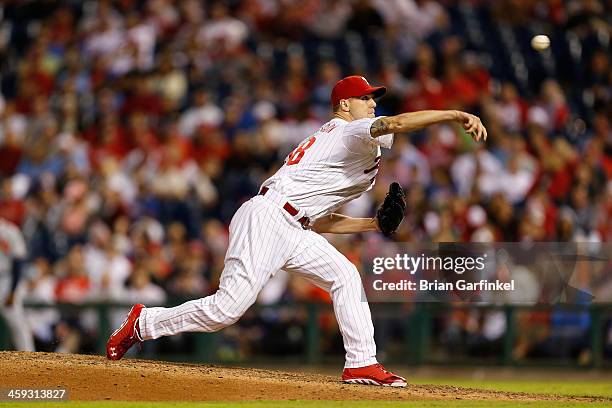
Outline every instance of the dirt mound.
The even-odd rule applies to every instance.
[[[601,401],[601,398],[578,398],[518,393],[496,392],[448,386],[428,385],[410,385],[404,389],[393,389],[378,387],[340,384],[337,377],[320,375],[245,368],[229,368],[210,365],[187,364],[130,359],[113,362],[99,356],[17,352],[0,352],[0,387],[41,388],[65,388],[69,390],[70,400],[127,400],[150,401],[176,400],[209,401],[246,400],[446,400],[453,399],[534,401],[538,400]]]

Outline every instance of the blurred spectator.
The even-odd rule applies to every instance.
[[[0,218],[3,218],[13,223],[18,226],[22,225],[26,215],[26,207],[23,201],[16,196],[15,191],[15,184],[16,179],[6,178],[2,180],[0,187]]]
[[[221,109],[212,102],[210,93],[203,89],[199,89],[194,96],[193,106],[183,113],[181,117],[179,127],[181,134],[182,134],[188,137],[192,137],[196,129],[202,126],[215,127],[219,126],[223,120],[223,113]]]
[[[55,291],[55,296],[58,302],[77,303],[82,303],[89,299],[92,294],[92,284],[86,272],[83,257],[83,249],[79,246],[74,246],[69,252],[63,265],[63,269],[62,274],[58,281]]]
[[[248,28],[245,23],[235,18],[229,14],[228,6],[219,1],[213,2],[210,8],[210,19],[207,24],[203,25],[198,34],[198,39],[202,44],[213,59],[226,56],[230,56],[237,52],[248,34]]]
[[[26,292],[23,299],[27,302],[44,303],[53,306],[56,302],[56,296],[55,289],[57,284],[57,280],[47,259],[42,257],[36,259],[32,264],[30,269],[27,284]],[[53,330],[60,318],[60,313],[55,308],[49,307],[50,308],[30,309],[26,312],[26,317],[34,335],[36,349],[42,351],[51,351],[54,338]]]
[[[337,38],[341,35],[347,20],[350,18],[352,11],[350,4],[347,0],[340,0],[329,2],[325,1],[321,2],[318,9],[308,25],[308,26],[313,33],[322,38],[329,39]]]
[[[499,97],[499,101],[495,102],[493,106],[494,111],[493,114],[497,120],[499,120],[504,130],[511,133],[517,132],[521,130],[523,126],[526,113],[526,108],[525,104],[520,98],[517,90],[513,83],[504,82],[501,87]]]
[[[528,113],[528,118],[529,122],[539,125],[549,132],[557,131],[562,131],[568,120],[569,116],[569,109],[566,103],[565,96],[557,81],[548,78],[542,85],[540,93],[540,99],[539,103],[531,107]]]

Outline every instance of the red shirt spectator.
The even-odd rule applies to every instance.
[[[61,279],[57,284],[55,292],[57,301],[61,302],[80,303],[85,301],[91,287],[91,284],[87,276],[83,275],[78,275],[76,276],[68,276]]]
[[[193,142],[191,146],[191,157],[199,163],[213,157],[223,161],[230,155],[231,149],[229,144],[223,135],[221,129],[215,127],[205,126],[200,126],[194,133],[193,138]]]
[[[455,106],[467,109],[472,106],[475,105],[479,97],[479,89],[478,85],[462,72],[459,65],[454,63],[449,63],[446,68],[447,68],[446,77],[443,83],[443,91],[446,101],[446,107],[451,108]]]
[[[4,176],[8,176],[12,175],[15,171],[21,159],[23,152],[22,148],[19,144],[15,143],[14,137],[9,133],[6,135],[7,139],[4,144],[0,148],[0,175]]]
[[[60,302],[81,303],[85,301],[90,294],[91,287],[91,283],[84,269],[84,260],[82,248],[78,245],[73,247],[67,255],[66,264],[66,275],[59,280],[55,289],[56,299]]]

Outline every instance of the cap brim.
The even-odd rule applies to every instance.
[[[367,93],[369,94],[373,94],[374,98],[379,98],[383,96],[386,92],[387,91],[386,87],[382,86],[377,86],[379,87],[374,87],[370,88],[370,92]]]
[[[343,99],[356,98],[362,97],[368,95],[373,95],[373,98],[378,98],[383,96],[387,91],[386,87],[382,86],[372,87],[371,86],[361,90],[361,92],[356,91],[352,93],[345,92],[346,96],[335,95],[335,91],[332,91],[332,105],[335,106]]]

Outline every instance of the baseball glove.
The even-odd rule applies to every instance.
[[[392,235],[396,230],[403,219],[406,206],[405,198],[405,194],[399,183],[393,182],[390,186],[384,201],[378,209],[376,215],[381,232],[386,236]]]

